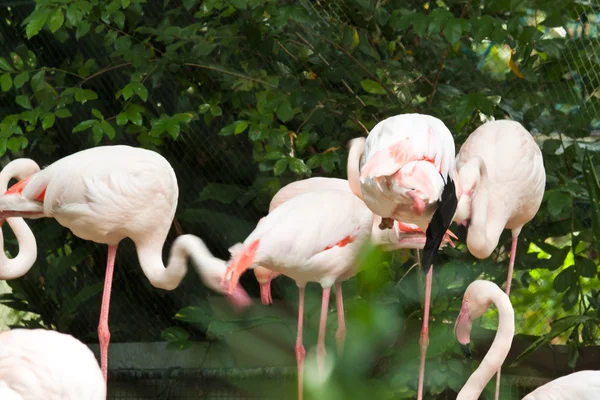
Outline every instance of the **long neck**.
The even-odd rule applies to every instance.
[[[35,237],[24,218],[8,218],[7,222],[14,234],[18,243],[19,251],[16,257],[9,259],[6,255],[4,249],[4,236],[0,227],[0,279],[7,280],[14,279],[22,276],[29,271],[35,262],[37,257],[37,245]],[[40,168],[33,161],[28,159],[19,159],[11,162],[0,172],[0,193],[6,192],[9,183],[12,178],[24,179],[28,174],[28,172],[34,172]]]
[[[472,254],[474,251],[476,256],[480,255],[484,256],[488,253],[490,242],[487,237],[488,227],[488,181],[486,165],[484,161],[479,157],[473,157],[463,168],[471,174],[475,174],[477,178],[472,190],[471,199],[467,245]]]
[[[203,267],[208,262],[212,263],[215,259],[200,238],[190,234],[178,236],[172,245],[167,266],[165,267],[162,260],[162,249],[164,240],[152,240],[145,242],[136,244],[140,264],[144,273],[153,286],[167,290],[172,290],[176,288],[187,273],[187,267],[189,258],[191,257],[201,278],[208,287],[213,287],[209,272]],[[219,260],[223,265],[222,275],[225,270],[225,265],[223,261]]]
[[[360,160],[363,154],[365,145],[366,138],[360,137],[353,139],[350,143],[350,148],[348,157],[347,168],[347,175],[349,184],[352,192],[358,197],[362,200],[363,199],[362,192],[360,184],[360,173],[359,168]]]
[[[489,291],[490,295],[490,299],[496,306],[498,310],[499,320],[497,332],[493,342],[488,352],[474,373],[469,378],[457,396],[457,400],[477,400],[487,384],[494,375],[501,367],[509,352],[514,334],[514,312],[508,296],[497,286]]]

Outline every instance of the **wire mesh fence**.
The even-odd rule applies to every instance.
[[[370,15],[369,2],[323,1],[282,2],[276,6],[289,9],[286,19],[265,14],[266,25],[256,25],[242,18],[235,29],[230,22],[236,8],[225,1],[133,2],[146,22],[139,29],[119,23],[119,14],[110,15],[76,40],[67,29],[46,30],[26,41],[22,24],[35,8],[34,1],[0,1],[0,14],[5,22],[0,27],[1,56],[14,63],[15,54],[34,54],[36,66],[29,68],[28,80],[45,67],[45,78],[57,92],[72,87],[94,90],[99,100],[89,99],[109,123],[119,130],[119,116],[125,114],[129,122],[114,142],[157,149],[171,162],[179,180],[180,198],[173,229],[163,250],[165,257],[176,234],[193,233],[201,237],[218,258],[228,259],[227,247],[244,239],[267,210],[270,198],[283,185],[298,178],[290,161],[278,172],[279,153],[303,158],[316,175],[344,175],[344,141],[367,133],[373,123],[395,113],[420,111],[441,118],[456,130],[457,142],[492,115],[487,105],[501,108],[505,116],[522,121],[542,145],[561,136],[563,126],[544,125],[544,113],[554,112],[583,119],[590,137],[598,128],[598,4],[575,2],[563,25],[543,26],[546,15],[533,9],[515,23],[537,30],[518,44],[490,38],[466,44],[458,40],[449,54],[445,46],[403,33],[386,42],[387,49],[380,49],[383,38],[373,35],[372,18],[381,26],[403,15],[377,11]],[[95,342],[107,247],[78,239],[49,219],[29,222],[38,239],[38,259],[32,271],[9,286],[1,281],[0,293],[16,293],[0,306],[0,330],[12,325],[41,326],[70,333],[87,343]],[[206,340],[207,328],[172,318],[185,306],[206,307],[208,292],[191,273],[174,292],[155,290],[140,271],[133,243],[119,245],[113,288],[110,325],[112,342],[162,341],[165,330],[174,326],[185,330],[191,340]],[[517,315],[517,333],[540,336],[549,331],[550,322],[570,314],[560,307],[568,293],[555,293],[555,280],[570,264],[531,270],[522,264],[549,255],[528,240],[518,254],[525,260],[517,268],[512,299]],[[115,376],[111,398],[248,398],[259,389],[237,391],[229,386],[236,378],[228,377],[226,385],[212,375],[168,377],[136,376],[133,390],[124,376]],[[13,142],[1,163],[26,155],[43,166],[74,152],[97,144],[94,132],[71,133],[75,124],[92,118],[84,102],[70,107],[72,119],[57,119],[50,128],[27,133],[25,146]],[[170,135],[151,134],[160,116],[191,111],[199,117],[185,128],[176,124],[162,130]],[[531,235],[564,237],[564,229],[547,222],[556,216],[545,213],[524,229]],[[493,254],[491,264],[500,264],[482,275],[500,282],[505,278],[509,246],[504,245]],[[574,201],[570,218],[579,222],[581,230],[592,227],[587,202]],[[295,302],[292,284],[282,279],[273,282],[274,299]],[[0,118],[21,111],[11,92],[0,96]],[[148,101],[118,95],[136,79],[145,88]],[[548,55],[535,58],[536,76],[524,53],[535,53],[532,41],[544,41]],[[398,3],[398,8],[427,12],[436,7],[430,2],[415,1]],[[448,2],[447,7],[456,17],[469,7],[470,2]],[[254,115],[270,101],[276,102],[273,113],[279,119]],[[260,293],[251,273],[241,281],[254,297]],[[276,87],[289,101],[274,98],[260,87]],[[6,248],[14,254],[17,240],[5,230]],[[490,311],[482,322],[483,327],[495,328],[495,311]],[[214,51],[217,41],[225,41],[234,51]],[[276,378],[243,378],[259,386]],[[304,99],[295,101],[294,85],[301,85]],[[192,48],[187,54],[172,53],[176,48]],[[282,125],[297,115],[293,129]],[[422,100],[423,87],[434,94]],[[509,232],[504,233],[500,244],[509,243]],[[551,47],[552,38],[560,41],[562,47]],[[122,18],[133,18],[123,6]],[[228,91],[238,95],[234,99],[221,94]],[[556,147],[556,154],[564,153],[565,145]],[[267,24],[273,31],[261,37]],[[246,95],[253,90],[264,97]],[[275,382],[287,388],[288,380]],[[192,32],[183,29],[198,23]]]

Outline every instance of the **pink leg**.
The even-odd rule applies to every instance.
[[[509,264],[509,268],[508,273],[505,290],[506,294],[509,295],[511,286],[512,279],[515,260],[518,236],[514,236],[512,240],[511,250]],[[501,376],[501,371],[502,370],[498,369],[496,377],[495,400],[499,400],[499,395]]]
[[[324,371],[326,350],[325,352],[325,341],[326,323],[327,319],[328,309],[331,287],[323,288],[322,299],[322,304],[319,329],[317,349],[316,348],[317,356],[317,361],[318,371],[321,376]]]
[[[299,287],[299,305],[298,318],[297,339],[295,349],[297,361],[298,377],[298,399],[301,400],[303,399],[303,370],[305,354],[305,349],[302,343],[303,321],[304,295],[304,287]]]
[[[98,334],[100,343],[101,361],[101,368],[106,383],[107,381],[108,359],[108,349],[110,338],[110,332],[108,326],[108,322],[111,292],[114,268],[114,264],[116,256],[117,246],[108,246],[108,252],[106,272],[99,325],[98,328]]]
[[[427,350],[429,344],[428,329],[428,323],[430,307],[430,302],[432,282],[432,278],[433,268],[431,267],[426,277],[425,295],[424,314],[423,324],[420,339],[420,364],[417,399],[422,400],[424,379],[425,362]]]
[[[342,357],[344,346],[346,334],[346,326],[345,321],[343,300],[342,293],[342,287],[341,282],[336,282],[335,286],[336,294],[336,300],[338,319],[338,328],[336,334],[336,340],[338,356]]]

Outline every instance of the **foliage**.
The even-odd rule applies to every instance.
[[[408,3],[403,1],[341,0],[332,3],[286,2],[277,0],[182,0],[145,3],[139,0],[38,0],[34,7],[3,8],[0,12],[6,23],[3,48],[11,49],[0,54],[0,153],[11,158],[26,155],[44,163],[92,145],[126,143],[158,150],[172,162],[180,181],[180,205],[176,217],[185,231],[200,235],[220,257],[230,245],[243,239],[266,210],[270,198],[286,182],[315,175],[345,176],[345,144],[350,138],[365,134],[385,116],[416,111],[441,118],[454,134],[457,147],[482,122],[493,117],[519,120],[529,131],[548,135],[540,139],[547,173],[547,190],[538,216],[521,231],[512,296],[521,333],[545,335],[538,345],[552,340],[569,344],[575,362],[579,345],[597,344],[599,191],[594,165],[598,152],[590,150],[589,156],[583,156],[582,143],[597,122],[589,116],[598,107],[597,80],[587,73],[598,43],[588,38],[595,32],[577,17],[594,11],[572,0],[462,0]],[[14,293],[0,299],[12,307],[39,314],[33,321],[94,340],[104,251],[96,256],[96,246],[72,238],[51,221],[43,221],[33,227],[55,229],[60,240],[44,234],[37,263],[26,277],[10,282]],[[151,288],[139,270],[130,245],[119,251],[111,321],[114,340],[142,340],[139,327],[150,325],[147,336],[157,339],[158,332],[174,323],[171,318],[179,308],[174,327],[162,332],[172,349],[184,349],[212,329],[217,337],[240,321],[221,321],[206,307],[206,291],[189,275],[182,287],[168,294]],[[464,245],[445,250],[443,267],[435,270],[427,390],[432,395],[459,389],[471,367],[456,357],[457,347],[448,338],[466,285],[481,274],[501,285],[506,277],[510,232],[503,234],[498,249],[488,261],[478,261],[468,255]],[[421,315],[421,278],[410,261],[396,257],[372,265],[349,283],[349,330],[357,329],[378,304],[409,322]],[[394,398],[408,398],[415,392],[418,350],[416,336],[402,337],[416,345],[407,351],[380,350],[382,357],[373,374],[388,385]],[[293,286],[284,280],[274,281],[274,296],[292,298]],[[492,310],[482,326],[494,328]],[[250,277],[244,283],[255,294],[258,290]]]

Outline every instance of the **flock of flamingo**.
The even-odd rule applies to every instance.
[[[541,205],[546,179],[541,152],[530,133],[517,122],[506,120],[486,122],[471,134],[456,155],[452,134],[439,119],[423,114],[402,114],[380,121],[365,138],[352,139],[348,158],[348,179],[314,178],[294,182],[281,189],[272,199],[268,213],[243,243],[231,245],[229,262],[214,257],[201,239],[192,234],[180,235],[172,245],[167,266],[162,262],[162,249],[174,217],[178,199],[178,186],[175,173],[166,159],[153,151],[121,145],[97,147],[72,154],[42,169],[31,159],[14,159],[0,173],[0,224],[7,220],[19,243],[19,254],[10,260],[0,251],[0,279],[14,279],[24,275],[37,259],[36,240],[24,218],[53,218],[80,238],[108,245],[106,275],[98,333],[101,351],[100,368],[91,351],[73,337],[52,331],[16,329],[0,333],[0,400],[50,399],[105,400],[110,333],[108,323],[112,278],[118,243],[128,237],[135,243],[141,268],[153,286],[167,290],[176,288],[186,274],[190,257],[204,285],[228,297],[235,307],[248,307],[252,301],[238,282],[243,272],[252,268],[261,288],[262,304],[271,304],[270,281],[281,274],[294,279],[299,289],[298,334],[295,348],[298,370],[298,399],[303,399],[304,346],[302,338],[305,285],[317,281],[322,287],[322,307],[316,352],[318,373],[323,373],[325,358],[325,331],[331,287],[335,285],[338,320],[336,339],[338,353],[343,351],[346,333],[341,282],[357,274],[356,260],[363,245],[369,241],[389,251],[401,248],[423,249],[422,265],[427,268],[417,398],[422,399],[425,368],[432,275],[438,249],[457,238],[449,230],[451,222],[467,225],[467,250],[480,260],[489,257],[497,245],[503,229],[512,230],[512,243],[505,292],[492,282],[477,279],[468,286],[455,325],[455,336],[468,353],[471,324],[494,303],[499,313],[498,331],[489,352],[458,394],[458,400],[476,400],[497,372],[496,400],[499,392],[499,372],[511,346],[514,329],[514,314],[509,297],[518,236],[524,225],[532,220]],[[581,371],[555,380],[526,395],[523,400],[566,399],[592,400],[600,398],[600,371]],[[9,181],[14,178],[19,181],[8,189]]]

